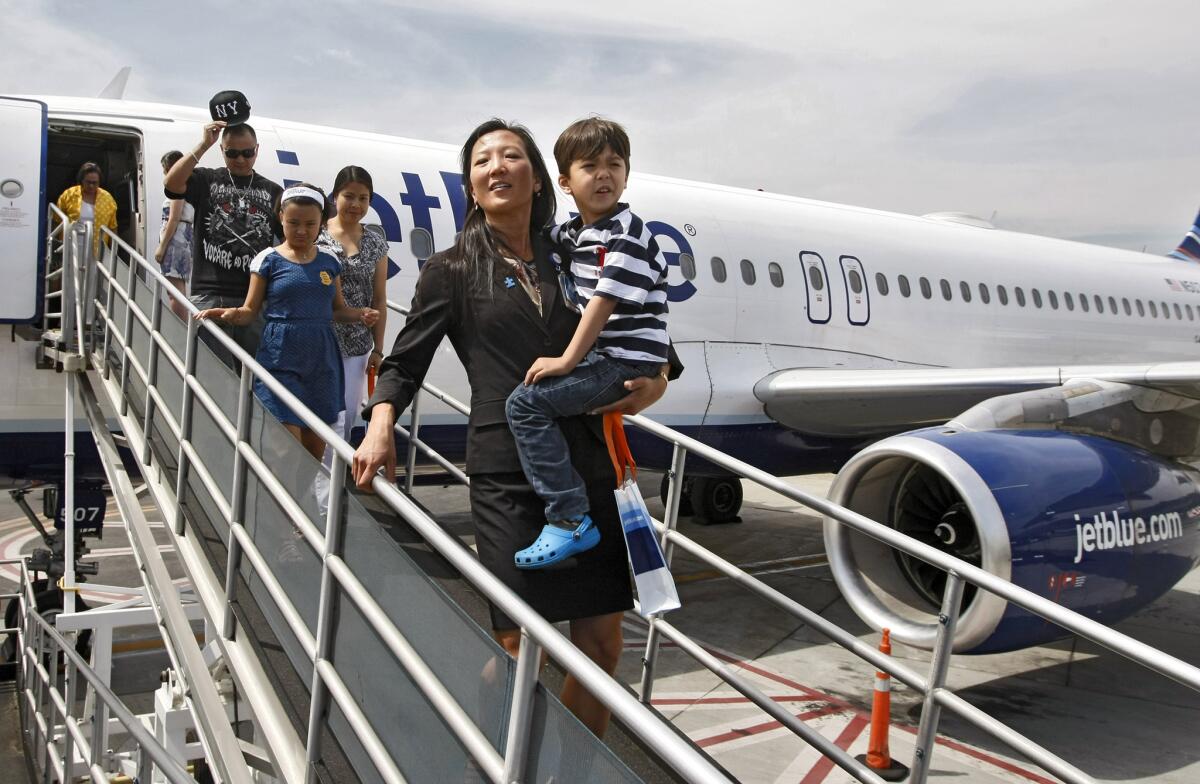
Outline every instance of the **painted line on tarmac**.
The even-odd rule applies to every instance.
[[[702,748],[706,748],[757,735],[774,730],[787,729],[775,719],[743,728],[735,728],[729,731],[699,739],[693,739],[694,744]],[[795,714],[795,718],[801,721],[807,721],[842,712],[835,706],[826,706]]]
[[[862,714],[855,714],[850,721],[834,741],[835,745],[844,751],[848,751],[849,747],[869,726],[869,720]],[[801,780],[799,784],[819,784],[825,780],[833,769],[835,763],[828,757],[822,756],[817,762]]]
[[[782,573],[820,567],[828,564],[828,557],[824,553],[818,554],[745,563],[734,565],[754,576]],[[694,583],[730,579],[727,575],[715,568],[673,576],[676,584]]]

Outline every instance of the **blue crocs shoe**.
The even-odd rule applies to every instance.
[[[557,563],[595,547],[600,542],[600,533],[589,516],[585,514],[580,523],[573,531],[548,524],[544,526],[537,540],[528,547],[515,553],[514,560],[516,567],[522,569],[540,569]]]

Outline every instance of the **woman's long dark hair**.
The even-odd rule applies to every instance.
[[[466,208],[463,228],[457,238],[449,260],[449,268],[459,280],[467,283],[467,290],[490,291],[495,262],[503,256],[500,243],[486,222],[486,217],[474,199],[470,184],[470,176],[473,148],[481,137],[497,131],[509,131],[519,138],[532,165],[535,177],[543,186],[533,199],[529,226],[531,239],[537,236],[556,216],[556,204],[553,183],[543,158],[527,127],[497,118],[491,118],[474,129],[463,146],[460,157],[462,181],[466,194]]]

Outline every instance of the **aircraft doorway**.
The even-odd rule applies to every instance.
[[[145,195],[141,137],[135,130],[85,124],[50,122],[47,144],[46,199],[54,203],[64,190],[76,184],[77,173],[82,163],[91,162],[98,164],[102,170],[101,186],[112,195],[117,204],[117,235],[140,252],[145,253]]]
[[[861,262],[857,257],[842,255],[839,260],[843,275],[847,300],[847,316],[850,324],[858,326],[866,325],[870,317],[870,304],[865,272]]]
[[[819,254],[812,252],[800,252],[800,258],[804,272],[807,306],[807,315],[810,322],[818,324],[825,324],[829,322],[831,317],[831,301],[828,275],[823,258]]]

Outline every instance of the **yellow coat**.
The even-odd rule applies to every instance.
[[[106,226],[115,233],[117,226],[117,205],[110,193],[100,187],[96,197],[94,207],[95,216],[94,253],[99,253],[101,232],[99,227]],[[81,212],[82,195],[80,186],[76,185],[65,190],[58,199],[57,205],[73,223],[79,219]]]

